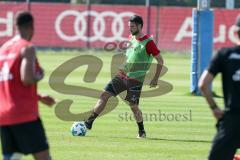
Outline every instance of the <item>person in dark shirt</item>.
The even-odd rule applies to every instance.
[[[199,87],[207,101],[211,109],[214,116],[217,120],[217,133],[213,141],[212,147],[208,159],[211,160],[233,160],[234,155],[236,151],[240,146],[240,45],[238,44],[237,46],[226,48],[219,50],[217,54],[213,58],[208,68],[202,75],[199,82]],[[224,110],[220,109],[217,104],[214,100],[210,89],[210,85],[215,77],[218,73],[222,73],[222,82],[224,99],[224,103],[225,107]],[[240,17],[238,17],[236,26],[239,39],[240,39]]]

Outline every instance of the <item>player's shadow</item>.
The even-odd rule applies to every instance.
[[[212,96],[215,98],[225,98],[221,95],[218,95],[216,92],[212,91]],[[193,93],[187,93],[184,95],[191,96],[203,96],[201,94]]]
[[[159,141],[164,141],[179,142],[183,142],[198,143],[212,143],[212,141],[206,140],[192,140],[188,139],[190,140],[186,139],[175,139],[161,138],[147,137],[146,140]],[[138,138],[132,137],[110,137],[108,138],[112,138],[127,139],[133,139],[131,140],[135,139],[135,140]]]
[[[210,143],[213,141],[205,140],[194,140],[180,139],[174,139],[160,138],[152,138],[150,137],[146,139],[151,140],[157,141],[155,140],[160,141],[167,141],[182,142],[189,142],[204,143]]]

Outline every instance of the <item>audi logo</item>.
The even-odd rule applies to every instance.
[[[116,41],[124,41],[128,39],[124,36],[123,38],[124,28],[124,23],[123,18],[126,17],[130,17],[136,13],[130,12],[124,12],[118,13],[111,11],[105,11],[101,12],[93,11],[82,11],[82,12],[74,10],[66,10],[61,13],[60,13],[56,19],[55,24],[55,29],[58,36],[63,40],[70,42],[81,40],[84,41],[88,41],[92,42],[97,41],[109,42]],[[64,19],[69,16],[74,16],[75,18],[73,25],[73,27],[74,35],[68,35],[64,33],[61,27],[61,24]],[[94,34],[89,37],[86,36],[87,28],[87,20],[84,18],[87,16],[96,17],[93,19],[93,33]],[[111,31],[110,29],[108,30],[112,32],[112,36],[107,36],[107,38],[104,34],[106,29],[106,24],[105,17],[112,17],[113,19],[111,26]],[[80,25],[81,23],[81,28],[79,27]]]

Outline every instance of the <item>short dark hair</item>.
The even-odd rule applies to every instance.
[[[21,11],[23,12],[19,12],[17,15],[16,20],[16,25],[19,27],[26,27],[33,24],[34,20],[34,19],[31,13],[27,11]]]
[[[142,29],[143,27],[143,20],[141,16],[137,15],[132,15],[134,16],[131,16],[129,21],[134,23],[142,25],[141,26]]]

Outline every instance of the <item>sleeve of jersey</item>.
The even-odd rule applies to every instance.
[[[146,50],[149,56],[150,55],[152,54],[153,56],[157,56],[159,53],[160,55],[160,51],[157,47],[153,40],[149,41],[146,45]]]
[[[216,76],[220,71],[221,73],[221,69],[222,57],[221,59],[222,55],[220,50],[219,52],[215,54],[211,61],[209,66],[207,70],[214,76]]]

